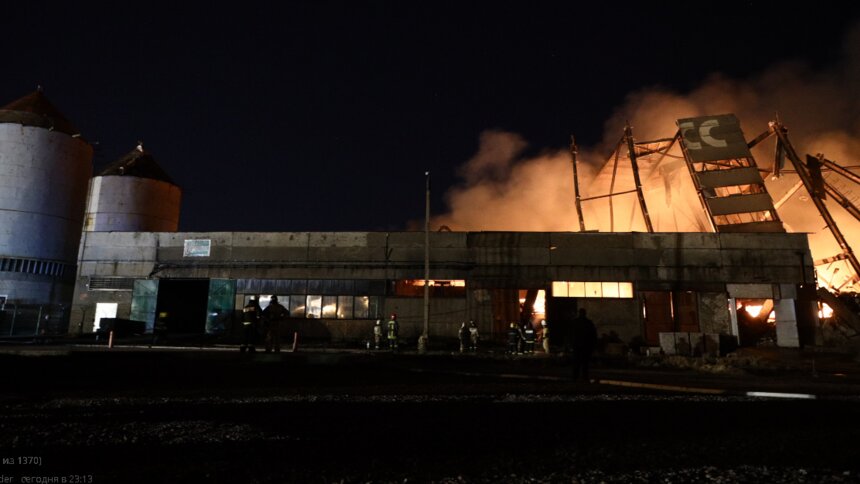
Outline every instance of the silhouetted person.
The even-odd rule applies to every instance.
[[[460,353],[464,353],[469,346],[469,329],[466,322],[464,321],[458,331],[458,337],[460,345],[459,349]]]
[[[257,333],[262,311],[260,307],[256,296],[251,296],[250,301],[243,307],[242,328],[243,333],[242,338],[242,343],[240,346],[240,351],[243,352],[247,351],[252,352],[256,351],[255,345],[256,341]]]
[[[281,323],[287,318],[288,313],[285,307],[279,304],[277,296],[272,296],[269,304],[263,312],[263,317],[265,324],[266,331],[265,342],[265,352],[271,352],[273,348],[275,352],[280,352],[280,329]]]
[[[507,333],[508,347],[508,353],[512,354],[516,354],[518,349],[519,342],[520,338],[516,323],[511,322]]]
[[[580,374],[585,381],[589,381],[589,362],[597,341],[597,335],[596,328],[593,322],[586,317],[586,310],[580,307],[578,317],[572,321],[570,330],[571,334],[572,363],[573,375],[574,380],[579,379]]]
[[[152,344],[160,344],[164,343],[167,339],[168,333],[168,326],[167,322],[168,318],[168,313],[163,311],[164,312],[159,312],[155,322],[153,333],[153,337]]]

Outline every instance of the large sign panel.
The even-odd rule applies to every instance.
[[[184,248],[183,257],[209,257],[211,249],[211,239],[186,239],[184,242]]]
[[[727,114],[679,119],[678,124],[683,144],[691,162],[703,162],[752,157],[738,120],[733,114]]]

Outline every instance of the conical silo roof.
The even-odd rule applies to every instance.
[[[33,92],[0,108],[0,123],[14,123],[29,126],[40,127],[57,131],[76,136],[79,132],[46,97],[40,88]]]
[[[143,145],[138,145],[136,148],[108,166],[96,176],[131,176],[152,179],[166,182],[171,184],[176,185],[163,169],[159,165],[148,151],[144,150]]]

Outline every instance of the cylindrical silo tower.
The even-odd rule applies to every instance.
[[[136,148],[113,163],[91,180],[84,231],[134,231],[153,232],[176,231],[178,227],[180,208],[181,190],[170,178],[156,162],[140,143]]]
[[[57,325],[67,324],[66,311],[71,302],[89,178],[92,173],[92,147],[80,137],[78,130],[38,91],[0,108],[0,310],[0,330],[13,334],[25,334],[29,331],[54,332],[58,330]],[[31,312],[35,312],[38,327],[34,327]]]

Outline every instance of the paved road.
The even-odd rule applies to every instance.
[[[664,369],[649,370],[602,366],[593,371],[597,379],[637,383],[629,386],[573,382],[566,378],[568,368],[551,359],[476,357],[437,353],[429,355],[319,351],[311,350],[295,354],[241,356],[236,350],[121,349],[116,351],[53,347],[34,357],[0,352],[0,363],[6,372],[0,403],[0,448],[5,458],[38,457],[41,463],[4,464],[0,473],[9,476],[92,476],[93,482],[753,482],[860,482],[860,409],[853,374],[807,374],[805,369],[725,376]],[[792,394],[813,390],[817,400],[751,397],[745,393],[758,387]]]

